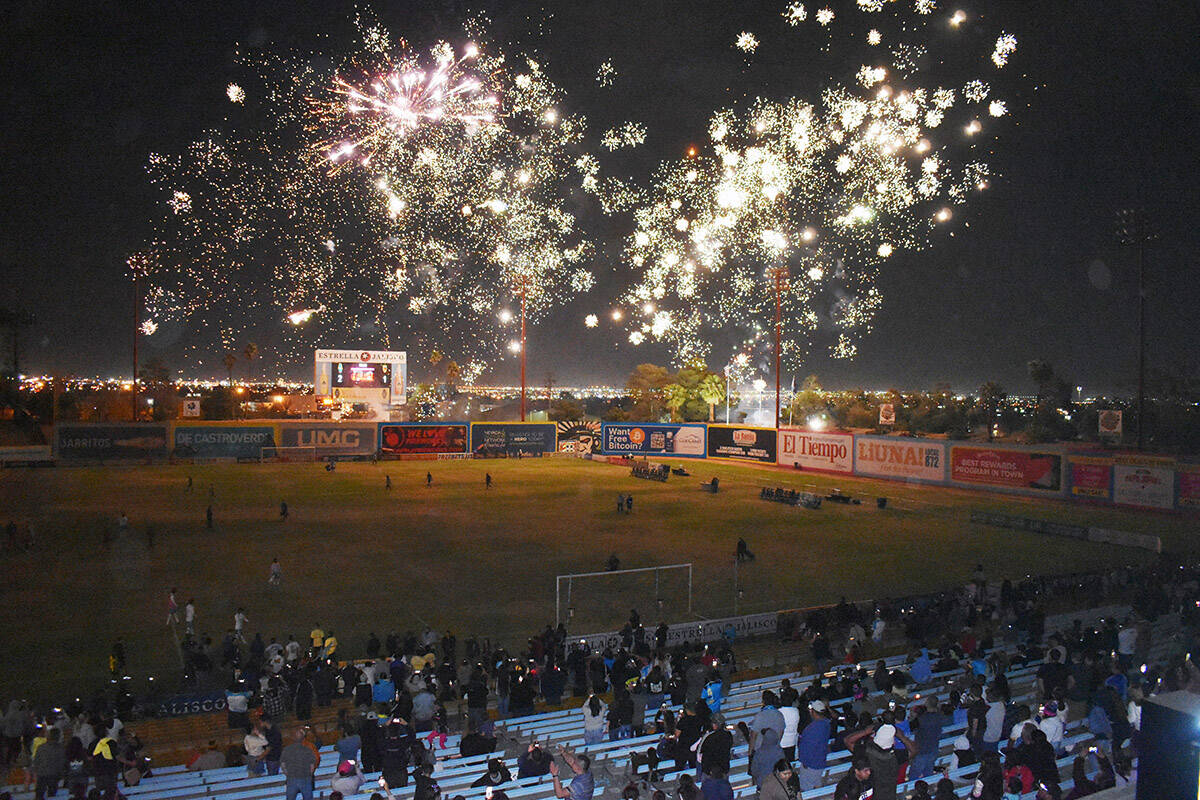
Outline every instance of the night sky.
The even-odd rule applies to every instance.
[[[826,386],[921,389],[943,381],[966,391],[991,378],[1015,393],[1032,392],[1025,362],[1043,357],[1086,394],[1135,391],[1137,357],[1137,255],[1115,244],[1115,210],[1129,205],[1147,208],[1160,238],[1147,250],[1150,366],[1195,375],[1200,368],[1200,280],[1196,279],[1200,78],[1195,69],[1200,10],[1187,2],[1031,2],[970,0],[960,6],[969,13],[993,15],[1021,42],[1010,66],[1022,88],[1007,95],[1012,114],[994,155],[992,188],[956,214],[953,237],[938,235],[929,249],[892,258],[880,272],[884,306],[852,362],[813,357],[799,373],[817,372]],[[0,204],[0,305],[34,310],[39,322],[27,337],[22,369],[102,376],[129,373],[131,290],[124,259],[145,240],[152,196],[142,168],[150,151],[176,151],[227,112],[224,88],[234,75],[233,55],[239,43],[309,49],[346,30],[353,3],[262,2],[121,4],[12,1],[0,15],[4,126]],[[812,91],[805,53],[791,51],[779,14],[785,3],[640,0],[554,2],[548,19],[531,2],[444,2],[379,3],[374,9],[393,32],[419,43],[454,34],[467,14],[481,9],[492,17],[494,38],[537,48],[551,77],[567,90],[571,108],[588,115],[593,135],[626,120],[642,120],[649,130],[645,144],[615,164],[629,175],[648,175],[654,164],[705,138],[706,120],[715,109],[748,96],[785,97]],[[637,361],[667,362],[665,351],[621,345],[615,331],[587,331],[582,315],[607,308],[620,267],[594,265],[603,285],[530,334],[529,367],[535,384],[551,371],[557,382],[619,382]],[[143,338],[143,355],[185,366],[171,344]],[[739,30],[753,30],[764,43],[750,60],[730,46]],[[620,75],[613,90],[600,90],[594,79],[597,64],[611,58]],[[483,379],[503,383],[517,378],[511,358]],[[311,376],[310,362],[285,365],[293,377]],[[327,346],[375,344],[331,340]]]

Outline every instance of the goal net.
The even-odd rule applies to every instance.
[[[692,602],[692,563],[652,567],[560,575],[556,576],[556,616],[573,632],[586,633],[619,630],[629,618],[631,609],[637,610],[645,627],[651,631],[659,620],[679,621],[691,618]]]
[[[264,463],[309,462],[317,462],[317,449],[313,446],[267,446],[261,448],[260,461]]]

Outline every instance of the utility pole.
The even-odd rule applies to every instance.
[[[553,373],[548,373],[546,377],[547,405],[547,419],[549,419],[552,401],[552,390],[555,380]]]
[[[521,383],[520,406],[520,418],[523,423],[526,419],[526,305],[527,285],[526,278],[522,274],[520,286],[521,339],[520,344],[520,371]]]

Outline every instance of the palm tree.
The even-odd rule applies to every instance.
[[[709,406],[709,423],[714,422],[715,406],[725,399],[725,383],[719,375],[709,374],[702,379],[698,387],[701,399]]]
[[[248,383],[251,379],[251,367],[253,359],[258,355],[259,350],[257,344],[252,341],[245,346],[244,355],[248,363],[247,372],[247,377]]]
[[[677,383],[672,383],[663,388],[666,398],[666,405],[670,412],[671,416],[671,421],[676,421],[676,417],[678,412],[686,403],[688,399],[688,392],[687,388]]]
[[[238,360],[236,354],[231,350],[227,350],[223,358],[223,362],[227,370],[229,386],[232,390],[232,371]]]

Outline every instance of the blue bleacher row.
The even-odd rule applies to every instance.
[[[578,707],[501,721],[497,725],[498,741],[510,740],[514,752],[535,739],[545,747],[559,745],[590,755],[598,790],[633,778],[630,756],[655,745],[662,737],[656,734],[585,745],[582,734],[582,714]],[[156,767],[154,776],[121,791],[132,800],[187,800],[203,798],[218,800],[283,800],[285,776],[248,777],[244,766],[189,772],[182,766]],[[433,775],[445,797],[482,800],[486,789],[469,785],[486,771],[488,759],[501,758],[513,774],[517,774],[517,760],[501,749],[484,755],[439,757]],[[786,677],[800,690],[816,676],[792,672],[734,682],[721,708],[728,726],[749,721],[760,707],[762,690],[776,687]],[[737,740],[732,752],[729,777],[736,798],[747,798],[757,791],[750,777],[748,744]],[[546,775],[510,781],[498,787],[512,800],[550,800],[553,796],[552,780]],[[1034,703],[1038,661],[1006,671],[1013,703]],[[823,787],[803,793],[803,800],[832,797],[835,783],[849,769],[850,753],[843,748],[831,749]],[[328,795],[330,780],[336,776],[336,757],[332,745],[321,748],[322,763],[315,776],[317,796]],[[929,685],[914,687],[914,700],[934,695],[944,702],[950,693],[946,681],[961,674],[962,669],[934,674]],[[964,723],[943,728],[937,763],[939,769],[951,759],[954,740],[964,733]],[[1062,746],[1076,750],[1094,739],[1079,720],[1068,724]],[[690,769],[672,768],[669,758],[660,764],[657,785],[668,784]],[[377,786],[378,772],[368,774],[358,797],[366,798]],[[951,771],[950,777],[962,782],[977,771],[978,764]],[[1171,637],[1155,635],[1154,655],[1162,657]],[[391,789],[396,799],[410,798],[415,788],[412,784]],[[460,736],[448,736],[441,754],[457,752]],[[889,669],[904,667],[907,657],[901,654],[884,660]],[[1061,772],[1072,767],[1075,756],[1072,752],[1057,761]],[[850,704],[854,698],[831,700],[831,708]],[[30,800],[32,793],[14,792],[14,800]],[[882,691],[869,692],[866,700],[883,700]],[[898,788],[902,795],[914,787],[911,780]],[[966,796],[971,784],[960,786],[959,796]],[[1061,781],[1064,792],[1072,786],[1070,778]],[[1156,628],[1170,625],[1160,620]]]

